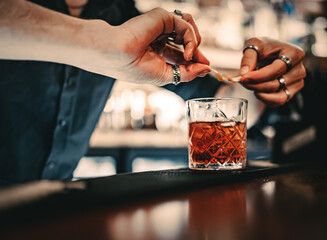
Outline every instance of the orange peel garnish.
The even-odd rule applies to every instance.
[[[239,82],[241,78],[241,76],[233,77],[233,78],[228,74],[223,74],[212,68],[211,69],[211,70],[215,75],[219,81],[224,81],[235,82]]]

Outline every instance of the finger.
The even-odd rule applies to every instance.
[[[174,43],[183,45],[184,49],[184,56],[185,60],[190,61],[193,59],[193,56],[198,46],[197,38],[196,37],[195,32],[192,25],[189,23],[175,16],[174,19],[175,23],[175,27],[174,30],[176,34],[174,38]]]
[[[198,45],[200,45],[201,41],[201,36],[200,34],[197,26],[192,15],[188,13],[182,13],[182,19],[186,21],[192,25],[197,39]]]
[[[174,42],[178,44],[183,44],[184,48],[184,56],[185,60],[190,61],[193,59],[193,56],[198,46],[198,44],[197,40],[193,26],[189,23],[175,16],[174,18],[175,20],[175,29],[174,29],[176,33],[177,34]]]
[[[282,89],[277,92],[271,93],[255,92],[255,96],[266,104],[272,107],[276,107],[284,104],[288,101],[287,96],[287,95],[283,89]],[[287,91],[288,89],[290,95],[290,99],[289,100],[293,98],[296,93],[301,90],[304,86],[304,81],[302,78],[301,80],[296,82],[287,88]]]
[[[262,42],[263,41],[258,38],[250,38],[245,42],[244,47],[252,45],[256,46],[258,48],[258,52],[256,52],[256,50],[250,48],[244,51],[243,56],[241,62],[240,74],[243,75],[254,70],[256,68],[260,54],[263,50]],[[259,57],[258,55],[259,53]]]
[[[251,90],[259,92],[268,92],[266,93],[273,92],[277,92],[280,88],[280,84],[277,78],[269,81],[256,83],[251,83],[242,82],[243,86],[248,89]],[[290,70],[290,71],[283,75],[284,81],[285,79],[286,87],[287,87],[300,80],[306,77],[306,72],[304,67],[302,63],[296,66]]]
[[[242,84],[246,89],[258,92],[261,92],[270,93],[278,91],[279,87],[280,87],[279,83],[277,79],[274,80],[262,83],[254,84],[248,83],[250,84],[242,83]]]
[[[256,83],[265,82],[274,79],[278,78],[278,77],[283,75],[286,71],[285,63],[281,61],[276,61],[276,59],[273,63],[258,70],[250,72],[247,73],[242,76],[242,81],[246,83]]]
[[[178,43],[183,44],[184,48],[184,56],[185,60],[190,61],[198,45],[197,40],[193,26],[189,23],[184,20],[165,10],[160,8],[156,8],[142,15],[133,18],[119,27],[122,29],[126,29],[128,36],[132,36],[134,40],[132,46],[124,46],[125,51],[134,52],[138,52],[143,51],[161,35],[164,34],[169,34],[175,31],[176,35],[175,42]]]
[[[191,81],[197,77],[203,77],[211,71],[211,70],[210,66],[204,64],[198,63],[192,63],[188,65],[180,65],[181,77],[181,81],[184,82],[189,82]]]
[[[244,53],[241,62],[240,74],[243,75],[250,71],[253,71],[255,68],[257,64],[257,60],[258,56],[257,52],[253,49],[247,49]]]
[[[288,43],[284,43],[285,46],[284,47],[280,49],[279,55],[278,57],[282,56],[283,55],[288,57],[291,61],[293,66],[296,65],[302,61],[305,55],[304,51],[298,46],[293,44]],[[279,59],[275,60],[278,61],[280,61],[284,63],[286,70],[287,68],[287,67],[286,63]]]
[[[185,60],[184,57],[183,53],[180,49],[176,49],[175,47],[168,45],[165,46],[165,47],[160,50],[159,54],[168,62],[180,65],[186,65],[190,64],[190,62]],[[197,49],[194,54],[192,61],[194,63],[202,63],[206,65],[210,65],[210,63],[208,59]]]

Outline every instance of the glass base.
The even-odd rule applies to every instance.
[[[244,169],[246,168],[246,164],[242,163],[238,163],[222,164],[208,164],[200,163],[202,164],[196,163],[192,163],[190,162],[189,164],[189,168],[192,170],[239,170]]]

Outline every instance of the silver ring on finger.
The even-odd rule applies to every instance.
[[[173,83],[174,85],[178,85],[179,84],[181,79],[180,76],[180,70],[178,65],[174,64],[173,66],[172,64],[173,70]]]
[[[287,97],[286,102],[288,102],[290,100],[291,96],[289,91],[286,87],[282,89],[285,93]]]
[[[174,12],[175,15],[181,18],[182,18],[183,15],[182,11],[175,9]]]
[[[255,50],[258,56],[259,56],[259,48],[255,45],[250,45],[246,46],[243,50],[243,55],[245,51],[249,49],[251,49]]]
[[[285,89],[286,87],[286,82],[283,76],[282,76],[278,78],[279,86],[280,84],[278,91],[282,89]]]
[[[292,62],[290,58],[284,55],[282,55],[277,58],[281,60],[286,64],[287,68],[287,72],[288,71],[292,68]]]

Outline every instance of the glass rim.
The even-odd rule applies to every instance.
[[[191,102],[200,102],[217,101],[221,101],[225,100],[234,101],[241,101],[247,103],[248,103],[248,100],[244,98],[232,97],[223,97],[219,98],[213,97],[206,97],[204,98],[196,98],[187,100],[186,103]]]

